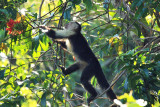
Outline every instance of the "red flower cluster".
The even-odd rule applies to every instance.
[[[13,19],[10,19],[8,23],[7,22],[7,26],[10,27],[5,29],[8,30],[10,35],[12,31],[15,23]]]
[[[8,23],[7,21],[7,26],[9,27],[5,29],[10,32],[8,33],[14,35],[21,34],[23,30],[22,31],[16,30],[13,29],[16,24],[20,23],[20,21],[15,21],[12,19],[10,19]]]

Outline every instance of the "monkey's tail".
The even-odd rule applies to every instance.
[[[105,77],[102,70],[100,71],[98,71],[96,76],[98,83],[99,84],[101,88],[105,90],[106,89],[110,86]],[[114,101],[113,100],[118,98],[116,96],[112,89],[109,89],[106,93],[107,95],[110,99],[110,100]]]

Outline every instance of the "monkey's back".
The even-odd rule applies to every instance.
[[[68,39],[72,47],[68,47],[67,45],[67,48],[72,48],[72,50],[71,50],[74,56],[78,59],[82,61],[88,62],[88,63],[92,61],[98,62],[96,61],[98,61],[91,49],[88,44],[86,40],[83,36],[82,34],[76,34],[78,35],[74,35],[69,38]]]

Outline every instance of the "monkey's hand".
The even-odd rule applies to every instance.
[[[39,28],[43,30],[50,30],[52,29],[48,27],[43,25],[40,25]]]
[[[55,39],[55,31],[50,28],[46,26],[41,25],[41,26],[38,27],[43,31],[41,32],[43,32],[47,34],[47,35],[53,39]]]
[[[66,68],[62,66],[58,65],[58,67],[60,67],[62,71],[63,74],[66,75],[67,75],[65,71]]]

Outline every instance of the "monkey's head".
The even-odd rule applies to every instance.
[[[69,22],[69,23],[65,25],[65,29],[70,30],[77,32],[80,32],[81,30],[81,25],[77,22]]]

